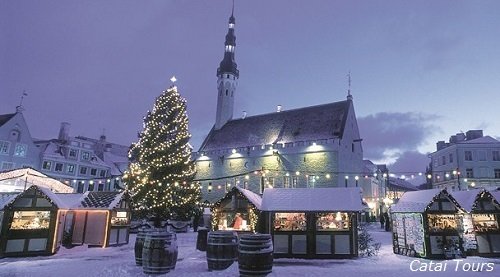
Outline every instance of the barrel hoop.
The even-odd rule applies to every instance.
[[[208,245],[238,245],[234,243],[210,243],[209,241]]]
[[[222,259],[224,258],[208,258],[207,256],[207,260],[210,261],[234,261],[238,259],[236,257],[232,258]]]
[[[271,248],[270,250],[263,252],[265,251],[254,252],[256,251],[251,251],[239,250],[239,253],[252,254],[263,254],[272,253],[273,251]]]

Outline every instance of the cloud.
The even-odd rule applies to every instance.
[[[394,163],[389,166],[389,170],[392,172],[405,173],[425,172],[426,166],[428,166],[430,160],[426,154],[421,153],[417,151],[408,151],[400,154]]]
[[[439,115],[410,112],[403,113],[397,112],[392,113],[384,112],[358,118],[358,123],[363,141],[364,157],[373,161],[388,160],[394,160],[401,156],[402,153],[409,151],[417,151],[417,148],[425,143],[426,138],[439,131],[439,128],[432,123],[441,117]]]

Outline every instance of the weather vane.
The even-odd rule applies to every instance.
[[[29,96],[28,95],[26,92],[26,90],[23,90],[23,93],[22,93],[19,106],[16,107],[16,110],[22,112],[24,109],[22,105],[23,105],[23,101],[25,96]]]

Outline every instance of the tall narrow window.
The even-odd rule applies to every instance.
[[[290,186],[290,177],[288,176],[284,176],[283,183],[283,187],[285,188],[289,188]]]
[[[495,179],[500,179],[500,169],[494,169],[494,173]]]
[[[451,152],[449,155],[449,162],[452,163],[453,163],[453,155]]]
[[[465,151],[465,159],[466,161],[470,161],[474,160],[472,158],[472,151]]]
[[[493,161],[500,161],[500,151],[493,151],[492,154],[493,158],[492,156]]]
[[[473,176],[473,169],[471,168],[467,168],[466,171],[466,177],[469,178],[473,178],[474,174]]]

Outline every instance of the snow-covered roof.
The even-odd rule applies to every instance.
[[[465,144],[482,143],[499,143],[500,141],[499,141],[494,138],[490,136],[484,136],[482,137],[470,140],[467,140],[459,142],[461,144]]]
[[[244,189],[239,187],[235,187],[259,210],[261,209],[262,201],[262,197],[259,195],[249,190]]]
[[[0,193],[0,210],[3,210],[4,206],[5,206],[11,202],[16,198],[19,193],[8,192],[6,193]]]
[[[500,203],[500,190],[492,190],[494,191],[490,191],[490,192],[498,203]]]
[[[263,194],[261,210],[266,211],[356,211],[356,212],[364,210],[365,207],[362,202],[362,196],[360,188],[294,188],[290,189],[286,188],[274,188],[272,189],[265,189]]]
[[[218,130],[212,129],[201,146],[200,151],[245,147],[250,146],[313,140],[337,138],[342,137],[344,130],[346,120],[350,105],[350,101],[341,101],[333,103],[271,113],[232,120],[228,122]]]
[[[66,193],[70,193],[74,190],[72,187],[65,184],[42,173],[38,171],[31,168],[23,168],[2,172],[0,174],[0,181],[19,180],[22,184],[22,189],[32,185],[36,185],[40,187],[44,187],[56,192]],[[12,189],[15,189],[16,185],[12,185]],[[4,186],[1,182],[0,186]]]
[[[477,197],[483,190],[479,189],[474,189],[476,190],[464,191],[455,191],[451,192],[451,195],[464,210],[468,212],[472,212],[472,209]]]
[[[437,189],[428,189],[430,190],[413,191],[409,191],[404,193],[397,203],[391,206],[391,212],[425,212],[428,205],[432,202],[434,198],[442,192],[447,190]]]

